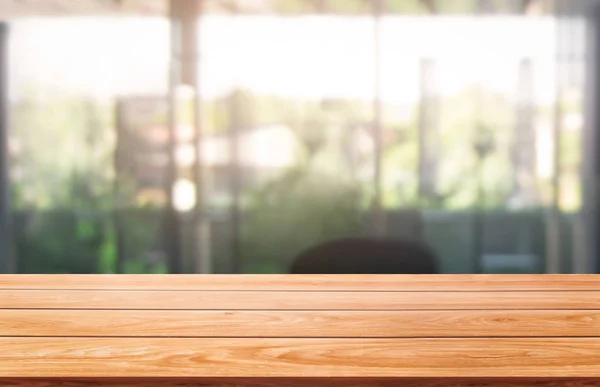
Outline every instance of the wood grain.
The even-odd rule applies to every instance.
[[[0,290],[0,308],[43,309],[176,309],[199,310],[211,309],[220,310],[392,310],[496,309],[600,309],[600,292],[593,291],[579,292],[567,291],[545,292],[292,292],[228,291],[93,291],[56,290],[52,291],[36,290]]]
[[[230,339],[108,338],[0,338],[0,377],[273,377],[544,377],[600,377],[600,338],[513,338],[481,339],[466,338],[448,339],[285,339],[264,338]]]
[[[523,337],[531,336],[564,337],[591,336],[600,337],[600,311],[562,310],[512,310],[490,311],[483,310],[461,311],[245,311],[162,311],[84,310],[0,310],[0,336],[28,336],[32,337],[59,336],[99,337],[106,336],[141,337],[364,337]]]
[[[600,275],[571,276],[553,275],[486,276],[320,275],[233,275],[132,276],[62,275],[50,276],[40,275],[0,276],[0,387],[83,387],[87,384],[113,386],[156,387],[160,385],[212,387],[297,387],[306,386],[359,387],[426,386],[437,387],[481,386],[600,387]]]
[[[396,387],[400,386],[405,387],[600,387],[600,378],[399,378],[255,378],[94,378],[0,378],[0,387],[94,387],[98,386],[109,387]]]
[[[83,290],[104,289],[143,290],[260,290],[264,291],[279,290],[355,291],[359,290],[372,291],[380,290],[391,291],[524,291],[538,290],[551,291],[600,290],[600,275],[288,275],[197,275],[69,275],[0,275],[0,289],[76,289]]]

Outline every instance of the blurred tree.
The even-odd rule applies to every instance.
[[[44,98],[38,93],[29,93],[24,99],[16,103],[12,108],[12,139],[16,145],[12,157],[14,168],[14,183],[19,194],[18,205],[33,208],[75,208],[86,209],[111,207],[112,179],[114,175],[112,168],[113,133],[112,128],[111,104],[99,102],[67,95],[53,95]]]
[[[338,237],[357,234],[362,230],[362,215],[364,208],[363,191],[360,184],[338,169],[338,163],[342,161],[340,132],[336,132],[335,127],[343,131],[350,122],[355,122],[360,115],[360,109],[356,109],[356,103],[338,100],[325,100],[318,103],[308,103],[299,109],[293,101],[273,100],[272,104],[281,110],[286,123],[294,130],[304,148],[304,156],[296,166],[286,171],[251,194],[242,233],[242,246],[241,253],[245,272],[286,272],[290,260],[303,249],[320,242]]]
[[[251,200],[242,234],[242,255],[244,272],[286,272],[288,263],[304,249],[326,240],[360,233],[362,226],[361,190],[357,185],[329,175],[321,175],[304,167],[297,167],[286,172],[257,191]]]
[[[111,104],[65,94],[45,93],[41,90],[30,90],[25,97],[11,107],[12,125],[11,137],[14,147],[12,154],[13,176],[13,191],[15,195],[15,208],[18,212],[16,238],[19,272],[30,273],[57,273],[61,272],[90,273],[110,270],[115,254],[109,213],[96,212],[112,209],[112,152],[113,140]]]

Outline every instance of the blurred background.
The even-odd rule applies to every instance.
[[[318,243],[343,236],[368,235],[423,241],[436,252],[442,273],[583,273],[599,271],[597,187],[600,84],[595,74],[600,65],[597,0],[1,0],[0,44],[0,271],[22,273],[285,273],[296,254]]]

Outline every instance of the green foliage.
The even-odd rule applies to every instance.
[[[114,228],[111,224],[105,224],[104,228],[105,236],[104,240],[99,248],[98,267],[98,273],[107,274],[113,274],[116,272],[117,262],[116,234]]]
[[[304,168],[297,168],[288,171],[276,179],[268,183],[253,195],[242,233],[243,243],[242,253],[245,272],[285,272],[291,259],[302,250],[325,240],[355,234],[361,231],[361,190],[354,184],[343,181],[333,176],[323,176]]]
[[[25,224],[18,231],[16,237],[16,248],[19,259],[19,271],[25,273],[81,273],[108,272],[114,271],[115,249],[109,219],[89,214],[112,208],[112,105],[68,95],[52,95],[44,98],[40,93],[32,92],[12,107],[12,130],[11,135],[17,146],[11,160],[15,171],[12,188],[14,197],[13,206]]]
[[[441,130],[442,152],[440,156],[441,166],[440,192],[444,197],[443,204],[435,207],[441,209],[463,209],[472,207],[477,203],[478,179],[478,169],[482,167],[483,185],[486,197],[486,207],[498,207],[505,203],[513,176],[510,154],[511,138],[514,127],[514,111],[510,102],[504,97],[485,90],[479,90],[474,86],[466,89],[456,97],[444,99],[442,103],[441,119],[442,125]],[[492,149],[483,160],[478,159],[475,145],[483,131],[491,133]],[[474,108],[479,105],[480,111]]]
[[[384,150],[383,169],[384,167],[383,198],[383,205],[387,208],[415,208],[418,204],[418,195],[417,191],[418,179],[418,153],[417,134],[416,122],[411,125],[394,128],[394,132],[397,133],[397,139],[393,144],[389,144]]]
[[[85,99],[62,95],[42,98],[34,94],[13,106],[11,111],[13,130],[11,134],[17,145],[18,151],[13,157],[12,162],[18,172],[14,180],[17,206],[42,209],[57,208],[77,208],[81,209],[106,208],[111,205],[112,177],[112,142],[110,129],[112,125],[112,106]]]
[[[121,235],[121,242],[125,273],[146,273],[165,270],[160,264],[153,264],[149,262],[147,253],[154,249],[158,249],[163,241],[161,237],[160,229],[163,219],[163,211],[151,208],[137,208],[133,209],[121,210],[117,212],[117,218],[118,226],[116,231]]]
[[[17,237],[18,253],[22,259],[21,272],[114,272],[116,265],[116,235],[111,216],[101,219],[81,215],[84,211],[109,214],[115,209],[112,200],[113,119],[110,105],[72,96],[55,96],[49,99],[34,94],[15,105],[12,112],[14,125],[13,135],[20,148],[12,162],[18,168],[13,189],[15,207],[20,210],[32,208],[44,210],[60,209],[63,214],[34,217]],[[227,133],[235,122],[244,125],[275,123],[287,124],[298,137],[305,150],[297,165],[254,192],[248,192],[242,232],[244,272],[283,272],[291,259],[303,249],[327,239],[359,233],[363,228],[362,218],[368,203],[371,180],[363,176],[356,178],[344,162],[341,145],[349,130],[359,127],[367,133],[372,117],[372,101],[301,101],[272,96],[254,96],[246,92],[238,91],[221,99],[205,102],[204,111],[213,133]],[[514,107],[506,98],[487,91],[480,98],[473,87],[460,94],[441,101],[440,136],[441,141],[439,191],[437,196],[424,201],[417,194],[418,139],[416,105],[411,122],[384,122],[385,133],[393,136],[392,141],[387,138],[383,158],[383,201],[386,208],[418,208],[454,210],[472,207],[477,202],[478,168],[482,168],[486,208],[501,208],[505,205],[513,176],[510,160],[511,137],[514,131]],[[125,272],[163,272],[164,264],[147,264],[147,253],[156,243],[159,223],[156,211],[145,210],[127,216],[122,225],[127,236]],[[578,166],[579,133],[564,132],[562,145],[564,169],[573,170]],[[494,149],[481,164],[472,146],[483,124],[494,134]],[[182,108],[183,120],[191,124],[191,104]],[[476,98],[482,100],[481,119],[475,119]],[[362,161],[367,170],[373,161],[368,152]],[[238,115],[237,122],[230,116],[235,109]]]
[[[38,214],[34,213],[21,214],[16,218],[20,224],[15,235],[16,251],[18,255],[18,269],[20,273],[79,273],[86,274],[99,272],[97,264],[100,260],[100,255],[107,242],[107,221],[100,215],[89,215],[63,211],[46,211]]]

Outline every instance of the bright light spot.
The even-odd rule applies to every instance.
[[[178,179],[175,183],[173,190],[174,200],[174,205],[176,210],[182,212],[189,211],[194,208],[196,201],[196,189],[194,184],[190,180],[184,179]]]

